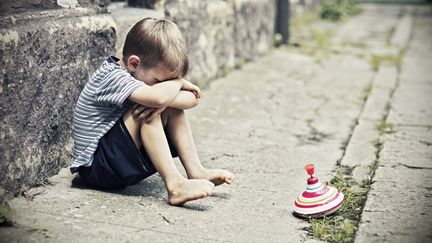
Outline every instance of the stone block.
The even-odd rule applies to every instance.
[[[187,0],[184,1],[176,0],[166,2],[165,9],[166,16],[177,24],[182,32],[188,46],[190,62],[190,70],[188,78],[202,84],[206,80],[214,78],[223,73],[228,69],[234,67],[234,58],[235,54],[234,41],[234,26],[235,18],[233,9],[231,5],[225,1],[217,0],[205,0],[201,1]]]
[[[268,51],[272,48],[275,27],[276,13],[276,0],[270,0],[266,1],[258,0],[232,0],[234,8],[235,17],[234,28],[234,32],[235,52],[236,62],[249,61],[255,58],[255,57]]]
[[[74,106],[81,90],[91,74],[114,49],[115,41],[115,25],[110,16],[102,15],[87,16],[85,12],[61,9],[49,11],[48,15],[40,14],[16,16],[17,21],[8,28],[0,30],[0,79],[1,83],[0,98],[0,186],[14,193],[24,187],[37,184],[45,178],[56,174],[61,167],[65,167],[71,163],[70,157],[72,146],[71,132]]]
[[[379,69],[367,98],[362,115],[361,114],[362,119],[368,119],[375,122],[377,125],[380,120],[384,118],[386,112],[388,112],[386,107],[391,98],[391,94],[392,90],[396,85],[397,81],[397,71],[396,67],[386,67],[384,66]]]
[[[10,14],[14,14],[26,11],[30,9],[30,10],[34,10],[49,9],[58,8],[56,1],[57,0],[4,0],[0,1],[0,16],[5,16]]]
[[[366,120],[359,120],[359,124],[355,128],[352,135],[349,143],[346,149],[345,154],[340,164],[354,168],[353,173],[353,178],[358,184],[365,180],[369,179],[370,173],[370,168],[373,164],[376,159],[376,149],[373,143],[373,141],[379,137],[379,133],[376,128],[376,123]]]
[[[396,46],[400,48],[404,48],[408,47],[408,45],[410,38],[412,34],[414,23],[414,19],[412,15],[410,14],[405,14],[400,20],[395,30],[391,40],[391,44],[392,46]]]

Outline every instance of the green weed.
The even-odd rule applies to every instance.
[[[333,21],[339,21],[344,20],[353,15],[359,14],[362,10],[359,6],[355,4],[353,0],[324,0],[322,3],[321,8],[320,15],[322,19],[325,19]]]
[[[353,41],[349,39],[343,39],[340,43],[341,46],[346,47],[346,46],[355,47],[360,49],[364,49],[368,47],[367,43],[358,41]]]
[[[376,125],[376,129],[382,134],[386,133],[388,134],[393,133],[395,132],[394,127],[392,124],[388,123],[384,120],[380,120],[378,124]]]
[[[294,36],[295,35],[299,33],[303,30],[305,26],[309,26],[314,23],[318,21],[320,18],[319,14],[319,10],[312,10],[314,11],[309,11],[303,14],[297,15],[295,15],[292,19],[290,25],[291,29],[291,33],[292,31]]]
[[[377,71],[382,64],[393,65],[400,69],[401,64],[404,53],[404,49],[400,49],[398,53],[396,54],[390,54],[376,55],[372,55],[370,61],[370,65],[371,63],[372,70]]]
[[[351,182],[349,173],[351,173],[352,169],[341,166],[336,175],[328,184],[329,185],[337,188],[344,194],[345,200],[341,208],[335,213],[329,216],[322,218],[315,218],[309,219],[311,226],[311,232],[314,238],[331,242],[353,242],[354,240],[356,228],[359,221],[362,209],[366,201],[369,185],[368,181],[359,186]]]

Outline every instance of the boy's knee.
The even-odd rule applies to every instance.
[[[164,126],[164,128],[167,124],[169,119],[171,119],[180,115],[184,114],[184,111],[179,109],[169,107],[165,109],[163,113],[162,111],[162,117],[161,115],[162,122]]]
[[[173,108],[169,107],[165,110],[167,114],[167,116],[173,116],[180,115],[184,114],[184,110]]]
[[[162,119],[161,114],[153,114],[150,120],[144,119],[139,119],[140,126],[146,125],[150,125],[160,123],[162,122]]]

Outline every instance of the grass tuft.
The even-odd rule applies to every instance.
[[[370,182],[366,181],[359,185],[352,182],[349,175],[353,169],[340,166],[335,177],[327,184],[329,185],[338,188],[345,196],[344,202],[341,208],[334,214],[321,218],[315,218],[309,219],[311,226],[311,233],[314,238],[330,242],[353,242],[358,223],[360,219],[361,213],[367,198],[367,193],[369,189]]]
[[[388,123],[384,120],[380,120],[378,124],[377,123],[376,128],[381,134],[386,134],[384,133],[390,134],[395,132],[395,130],[393,124]]]
[[[372,70],[377,71],[382,64],[393,65],[400,69],[401,64],[404,53],[404,49],[400,49],[398,53],[396,54],[392,54],[372,55],[371,57],[370,62],[372,69]]]
[[[355,4],[353,0],[324,0],[322,3],[320,15],[322,19],[325,19],[333,21],[341,21],[346,19],[353,15],[361,14],[362,10],[359,6]]]

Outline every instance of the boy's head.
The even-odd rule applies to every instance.
[[[189,66],[186,44],[177,25],[170,21],[163,19],[145,18],[134,25],[127,35],[124,45],[122,61],[136,78],[149,83],[161,81],[166,79],[179,78],[183,77],[187,74]],[[149,76],[158,76],[152,81],[142,79],[149,79],[149,77],[142,78],[146,75]],[[153,75],[148,73],[151,69]]]

